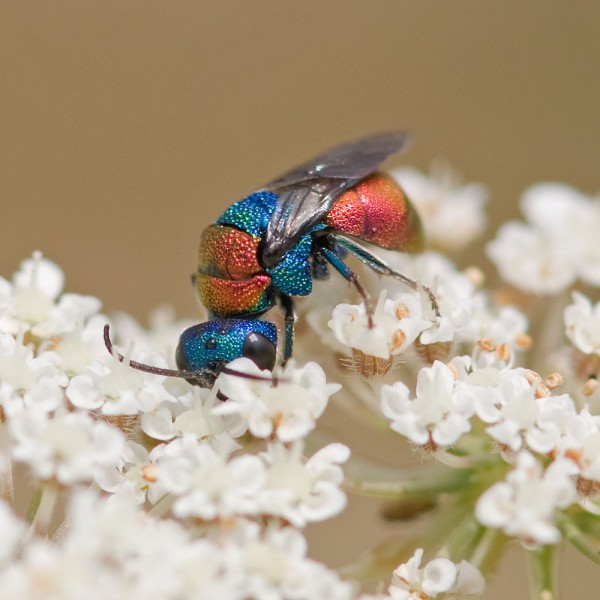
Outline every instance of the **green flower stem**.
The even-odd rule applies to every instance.
[[[573,507],[568,511],[563,513],[559,513],[557,517],[557,523],[562,533],[563,537],[577,549],[582,554],[587,558],[596,564],[600,566],[600,521],[597,516],[589,513],[578,507]]]
[[[342,578],[362,583],[377,581],[389,581],[391,574],[401,563],[405,563],[413,554],[415,549],[426,545],[427,540],[421,535],[415,535],[409,536],[402,534],[392,536],[368,551],[365,555],[353,562],[338,569],[338,573]]]
[[[498,454],[483,456],[455,456],[449,453],[439,453],[435,456],[444,457],[445,462],[452,464],[434,464],[423,467],[397,467],[384,464],[353,455],[343,469],[346,475],[344,487],[348,492],[377,497],[384,499],[423,498],[431,498],[443,493],[469,492],[473,497],[479,496],[481,491],[497,481],[502,480],[510,465],[501,460]]]
[[[505,552],[507,546],[511,540],[499,529],[487,529],[470,557],[464,557],[475,566],[478,567],[484,576],[488,576],[494,573],[500,560]]]
[[[38,511],[42,496],[43,492],[43,488],[41,487],[33,491],[26,515],[26,519],[28,523],[32,523]]]
[[[426,497],[437,496],[443,493],[460,492],[478,485],[479,481],[476,471],[469,469],[452,469],[437,465],[431,467],[415,469],[386,467],[352,458],[345,471],[347,475],[345,480],[344,487],[349,492],[386,499],[398,499],[412,497]]]
[[[341,576],[361,581],[389,578],[389,573],[412,556],[415,548],[422,547],[428,556],[446,556],[455,562],[467,560],[479,567],[484,576],[492,573],[506,546],[508,540],[501,531],[485,529],[474,517],[474,507],[481,490],[497,479],[507,467],[503,462],[493,460],[477,469],[453,469],[440,465],[414,470],[394,468],[354,460],[346,471],[352,478],[367,473],[371,480],[347,479],[346,489],[362,494],[385,498],[432,498],[444,493],[453,493],[451,497],[441,500],[440,506],[426,526],[410,536],[394,536],[373,549],[361,560],[342,569]]]
[[[59,487],[54,481],[46,481],[43,485],[34,495],[28,511],[27,518],[31,525],[30,532],[34,532],[47,537],[50,525],[59,496]]]
[[[464,559],[470,561],[480,544],[486,530],[473,516],[472,505],[462,522],[456,524],[455,530],[451,535],[447,542],[440,550],[440,554],[449,558],[456,563]]]
[[[454,532],[449,539],[447,544],[439,550],[439,554],[448,558],[457,564],[462,560],[466,560],[478,568],[486,579],[494,573],[500,560],[505,552],[509,539],[499,529],[485,529],[473,516],[472,509],[462,522],[457,524]]]
[[[169,511],[175,499],[171,494],[167,494],[161,498],[151,509],[147,511],[149,515],[157,518],[161,517]]]
[[[530,596],[532,600],[559,600],[560,595],[558,590],[557,579],[558,570],[555,565],[558,561],[559,549],[556,545],[547,545],[538,549],[527,552],[528,560],[528,568],[530,588]]]

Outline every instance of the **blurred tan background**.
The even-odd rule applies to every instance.
[[[600,142],[600,3],[592,0],[573,2],[501,0],[434,2],[313,0],[308,2],[264,1],[245,2],[137,1],[1,1],[0,6],[0,185],[2,236],[0,274],[8,277],[33,249],[39,249],[65,269],[68,290],[100,296],[108,310],[124,309],[143,319],[151,308],[164,302],[176,305],[179,314],[193,317],[197,310],[188,275],[194,271],[198,234],[227,206],[287,168],[332,145],[378,129],[409,128],[414,134],[414,146],[400,160],[426,169],[433,158],[446,156],[467,178],[490,186],[492,220],[517,217],[519,193],[529,184],[544,179],[562,180],[588,192],[597,192]],[[333,564],[344,563],[360,547],[367,547],[376,537],[375,518],[357,503],[350,514],[351,523],[363,524],[364,533],[332,523],[314,555]],[[599,574],[568,567],[583,586],[600,586]],[[499,582],[498,597],[506,597],[505,581]]]

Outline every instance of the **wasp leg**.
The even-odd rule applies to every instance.
[[[379,274],[389,276],[399,280],[412,289],[418,291],[420,287],[427,295],[430,301],[436,317],[440,317],[439,305],[435,296],[429,287],[419,284],[413,279],[391,268],[385,261],[356,242],[342,235],[334,233],[328,234],[334,239],[335,243],[345,250],[352,254],[374,271]]]
[[[324,256],[337,271],[349,282],[354,285],[364,302],[368,321],[368,327],[373,329],[373,311],[369,297],[366,291],[359,282],[358,277],[341,259],[334,251],[324,247],[322,250]]]
[[[325,280],[329,278],[329,270],[327,261],[323,255],[320,251],[315,251],[312,256],[311,266],[313,279],[318,280]]]
[[[283,367],[285,365],[292,355],[295,332],[294,329],[295,322],[297,317],[295,311],[293,301],[291,297],[283,294],[279,294],[279,299],[284,312],[285,330],[285,340],[283,360]]]

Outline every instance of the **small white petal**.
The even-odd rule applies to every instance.
[[[425,567],[423,571],[424,577],[422,585],[423,591],[430,595],[434,595],[440,593],[450,590],[454,583],[457,571],[455,564],[448,559],[441,558],[430,561]]]

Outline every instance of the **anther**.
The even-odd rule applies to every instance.
[[[487,352],[491,352],[495,350],[496,349],[496,345],[493,339],[489,338],[482,338],[478,340],[477,340],[476,344],[482,351]]]
[[[510,359],[512,352],[510,346],[506,343],[501,343],[496,349],[496,359],[500,361],[506,362]]]
[[[553,391],[559,387],[564,383],[564,379],[560,373],[555,372],[548,375],[544,383],[549,389]]]
[[[394,312],[396,319],[400,320],[409,317],[410,313],[408,307],[403,303],[401,303],[396,306]]]
[[[593,395],[597,389],[600,384],[596,378],[589,378],[585,383],[583,387],[583,394],[585,397],[589,397]]]

